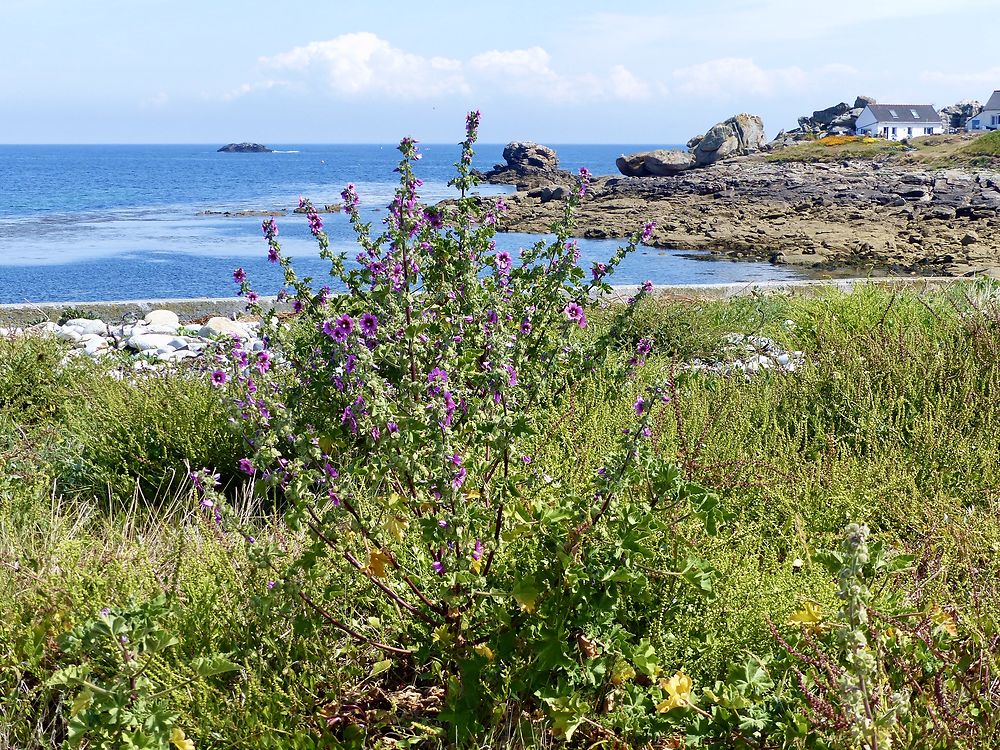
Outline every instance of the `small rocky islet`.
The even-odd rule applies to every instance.
[[[230,143],[218,149],[217,152],[222,153],[271,153],[274,151],[263,144],[246,142],[240,143]]]
[[[650,220],[657,224],[648,245],[662,248],[704,251],[735,259],[762,260],[823,270],[871,269],[926,275],[1000,274],[1000,172],[967,167],[935,168],[876,159],[845,159],[831,162],[785,161],[768,158],[781,148],[850,130],[860,109],[843,103],[800,119],[799,128],[766,143],[761,118],[743,113],[728,119],[689,141],[687,151],[665,149],[622,156],[617,165],[621,174],[595,177],[576,214],[576,225],[581,237],[596,239],[628,237]],[[500,225],[504,231],[545,232],[562,212],[560,201],[576,189],[577,177],[561,168],[555,150],[533,143],[510,143],[504,150],[505,163],[481,175],[488,182],[515,185],[518,191],[505,198],[509,208]],[[942,112],[954,123],[975,110],[975,103],[963,102]],[[859,96],[856,106],[871,99]]]

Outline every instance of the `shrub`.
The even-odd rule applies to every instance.
[[[118,504],[128,502],[137,491],[150,504],[157,503],[170,485],[186,482],[188,462],[216,468],[228,479],[234,476],[237,458],[246,450],[242,438],[231,426],[228,405],[213,388],[200,377],[166,374],[130,380],[118,381],[108,377],[96,377],[89,380],[87,397],[76,401],[67,416],[64,439],[65,450],[55,466],[65,488],[71,492],[108,500]]]
[[[652,683],[661,670],[644,632],[655,590],[644,565],[654,558],[664,567],[657,574],[680,581],[677,603],[712,594],[712,571],[698,558],[696,540],[715,531],[722,517],[717,496],[685,478],[652,447],[652,418],[668,394],[661,382],[648,385],[634,400],[633,417],[595,472],[572,487],[538,469],[530,447],[584,377],[601,367],[607,374],[608,398],[625,389],[652,349],[648,338],[633,342],[629,358],[609,356],[611,342],[621,341],[632,313],[651,285],[610,317],[601,336],[580,336],[619,261],[652,231],[651,224],[611,259],[584,273],[568,228],[578,198],[569,199],[553,243],[540,242],[514,258],[491,242],[504,203],[473,197],[472,149],[480,119],[472,112],[454,184],[462,195],[453,207],[426,208],[418,202],[413,163],[419,156],[413,139],[401,141],[400,183],[380,236],[362,221],[352,185],[342,195],[361,247],[354,270],[330,250],[318,213],[309,210],[310,227],[346,294],[317,293],[299,279],[280,249],[275,221],[263,222],[271,260],[282,265],[296,318],[288,323],[262,311],[242,269],[234,275],[264,323],[270,350],[253,354],[235,346],[231,373],[241,417],[251,426],[255,452],[240,462],[245,472],[283,492],[289,503],[288,524],[308,531],[312,544],[284,570],[282,589],[378,658],[386,680],[410,680],[419,666],[419,689],[444,691],[442,729],[452,742],[476,735],[502,715],[528,704],[546,712],[555,731],[569,738],[582,725],[605,712],[608,693],[619,691],[632,709],[608,722],[628,733],[648,731],[651,716],[685,706],[686,677],[678,670],[674,683]],[[346,601],[345,573],[383,599],[380,607]],[[283,565],[281,549],[255,543],[256,553],[266,565]],[[195,482],[212,496],[208,474],[198,474]],[[345,572],[333,581],[325,572],[332,564]],[[587,172],[582,169],[581,196],[587,190]]]

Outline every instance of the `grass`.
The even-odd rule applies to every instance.
[[[650,301],[621,340],[624,357],[639,337],[654,337],[658,353],[639,377],[674,380],[674,400],[653,435],[660,450],[678,459],[689,477],[720,490],[731,517],[723,532],[701,550],[717,572],[717,599],[691,599],[679,610],[665,593],[642,614],[661,664],[684,666],[698,684],[711,684],[749,652],[766,653],[774,647],[767,621],[781,622],[807,599],[834,609],[834,581],[815,560],[816,550],[834,544],[845,522],[867,522],[884,543],[940,564],[933,595],[985,631],[997,629],[1000,524],[1000,295],[990,286],[959,285],[928,296],[863,287],[848,295],[744,297],[722,302]],[[221,393],[190,377],[159,378],[132,384],[115,381],[100,367],[84,364],[62,367],[59,344],[46,341],[1,342],[0,403],[0,747],[55,748],[66,730],[67,707],[45,682],[60,657],[54,638],[106,606],[123,605],[166,589],[178,605],[168,627],[181,638],[177,650],[150,665],[153,680],[163,685],[185,675],[185,663],[202,654],[226,652],[244,668],[237,675],[195,680],[171,701],[197,748],[331,746],[330,720],[373,698],[375,658],[336,633],[316,628],[296,606],[266,597],[268,576],[247,557],[247,548],[216,532],[183,486],[161,482],[187,458],[231,474],[243,446],[228,425]],[[544,471],[571,485],[596,471],[622,428],[632,420],[631,394],[612,401],[600,372],[575,393],[569,410],[552,418],[553,432],[540,437],[535,457]],[[749,380],[694,373],[682,366],[694,358],[725,357],[724,336],[731,333],[762,334],[806,355],[806,364],[794,374],[767,373]],[[302,541],[260,503],[233,485],[235,505],[259,527],[259,539],[293,551]],[[321,575],[344,580],[341,606],[350,617],[370,617],[377,603],[331,560]],[[553,743],[535,721],[522,745]],[[482,745],[500,745],[505,727],[497,725]]]
[[[764,158],[773,162],[836,162],[848,160],[875,161],[903,164],[932,169],[958,167],[974,168],[994,166],[1000,155],[1000,133],[993,132],[979,135],[966,133],[913,137],[906,143],[878,139],[871,143],[868,139],[843,142],[844,138],[828,138],[804,142],[768,153]]]

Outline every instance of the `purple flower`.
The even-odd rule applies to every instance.
[[[277,263],[280,258],[277,248],[273,245],[270,245],[268,252],[268,260],[272,263]]]
[[[519,330],[522,335],[529,335],[532,330],[532,325],[529,319],[525,319],[521,322]]]
[[[378,319],[373,313],[365,313],[361,316],[360,323],[360,328],[365,337],[371,338],[376,335],[378,327]]]
[[[323,223],[321,217],[314,211],[310,211],[307,215],[308,224],[311,232],[314,236],[318,236],[323,231]]]
[[[274,580],[269,580],[267,583],[267,590],[271,590],[275,587],[276,583]]]
[[[226,372],[218,369],[211,373],[211,382],[214,387],[221,387],[228,381],[228,376]]]
[[[262,375],[270,369],[271,359],[270,354],[266,351],[261,351],[257,353],[257,361],[256,368]]]
[[[251,477],[255,471],[255,468],[251,460],[247,458],[243,458],[239,460],[238,465],[239,470]]]
[[[259,298],[258,294],[254,291],[250,291],[247,295],[247,299],[248,303],[252,304],[256,304]]]
[[[456,453],[451,456],[450,459],[451,463],[456,466],[461,466],[462,462],[462,459],[460,455]]]
[[[434,384],[438,383],[445,384],[448,382],[448,373],[441,368],[435,367],[428,375],[428,384]]]
[[[649,222],[644,225],[641,237],[641,241],[644,243],[648,242],[656,226],[656,222]]]
[[[452,480],[452,487],[455,489],[459,489],[464,483],[466,479],[467,475],[466,469],[462,466],[455,475]]]
[[[585,328],[587,324],[587,321],[584,309],[578,302],[571,302],[564,308],[564,313],[569,320],[577,323],[580,328]]]
[[[509,252],[505,251],[501,251],[495,255],[495,263],[498,270],[502,275],[507,275],[510,271],[512,267],[512,258]]]
[[[433,562],[431,567],[438,575],[444,575],[445,569],[443,562],[439,561]]]
[[[477,561],[482,558],[483,548],[481,541],[477,538],[475,542],[472,554],[472,558]]]
[[[593,264],[592,273],[592,277],[594,281],[600,281],[605,275],[607,271],[607,265],[601,262],[597,262]]]
[[[299,299],[294,299],[292,303],[293,312],[297,314],[301,313],[304,308],[303,302]]]
[[[579,172],[581,179],[581,183],[578,194],[580,198],[585,197],[589,187],[591,175],[589,171],[586,167],[580,167]]]
[[[640,396],[635,402],[634,406],[637,416],[641,417],[646,410],[647,402]]]
[[[357,208],[359,204],[359,196],[353,183],[349,183],[341,194],[344,201],[344,208],[345,212],[350,213],[354,212]]]
[[[337,328],[343,332],[345,337],[350,335],[352,333],[354,326],[354,321],[349,315],[343,314],[338,319],[336,324]]]
[[[642,291],[647,294],[652,292],[653,288],[653,282],[650,280],[646,280],[642,285]]]
[[[389,421],[386,426],[387,431],[391,434],[399,434],[399,428],[397,424],[393,421]]]
[[[279,234],[278,225],[273,217],[262,222],[262,231],[264,236],[269,240],[271,240]]]
[[[241,283],[245,282],[247,277],[245,270],[241,267],[237,267],[233,272],[233,278],[236,283]]]
[[[511,365],[505,365],[504,368],[508,374],[508,385],[512,387],[517,386],[517,374],[515,368]]]

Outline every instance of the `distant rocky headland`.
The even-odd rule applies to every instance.
[[[783,133],[778,141],[765,142],[761,118],[739,113],[689,141],[689,151],[663,150],[621,156],[617,165],[621,174],[596,177],[577,211],[577,231],[585,238],[624,238],[652,219],[657,225],[649,244],[657,247],[709,251],[729,258],[766,260],[818,269],[870,269],[922,274],[962,275],[979,273],[1000,274],[1000,159],[971,157],[976,136],[948,135],[920,138],[920,148],[898,143],[848,143],[843,152],[822,146],[812,128],[846,128],[857,107],[839,106],[804,119],[799,133]],[[533,143],[511,143],[504,151],[505,163],[482,175],[487,181],[516,185],[501,227],[506,231],[543,232],[562,214],[561,200],[576,188],[577,178],[560,168],[555,150]],[[850,147],[862,147],[870,151],[849,151]]]
[[[218,149],[218,152],[227,153],[272,153],[273,150],[262,144],[254,143],[231,143]]]

